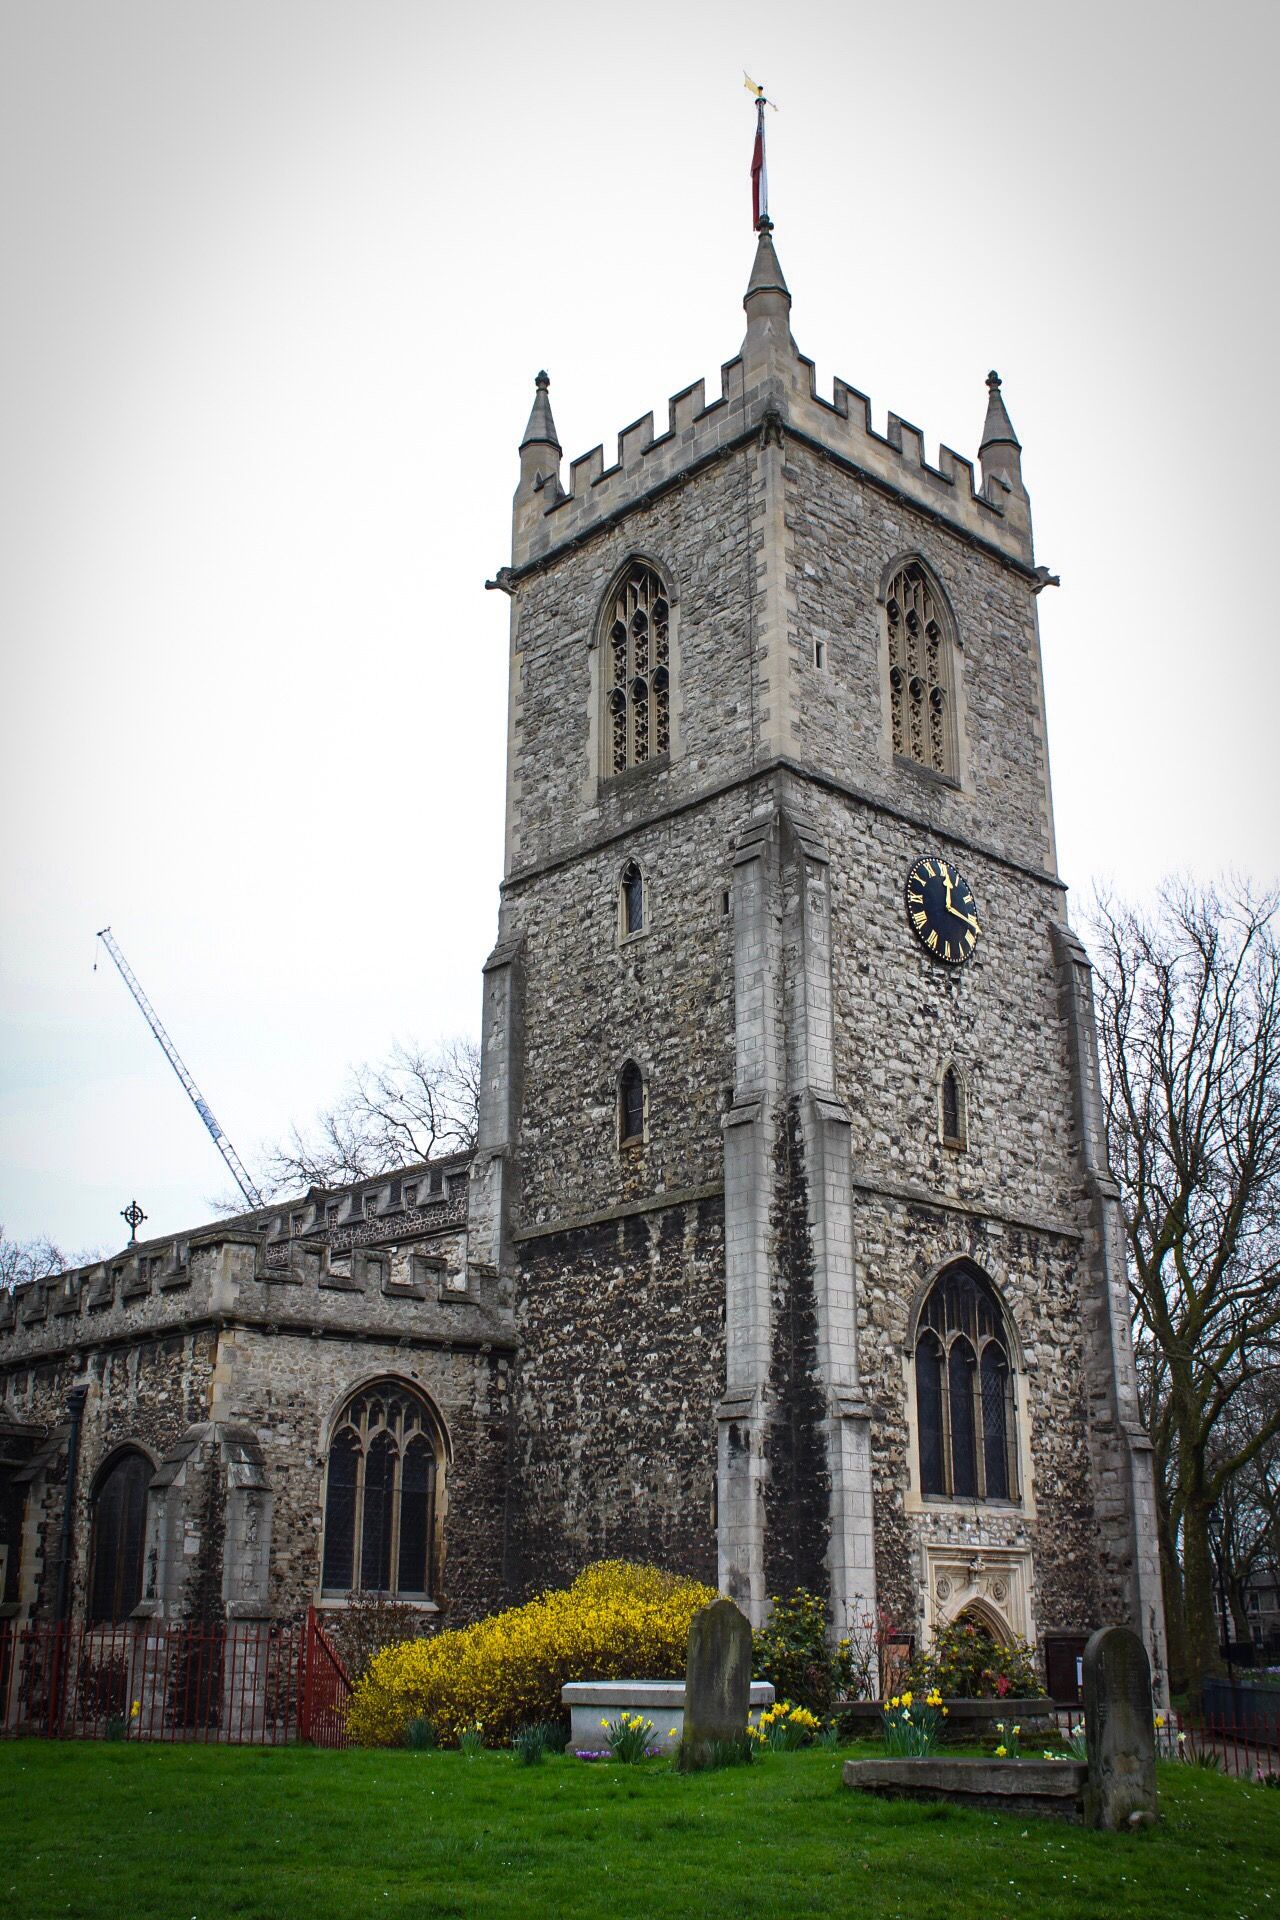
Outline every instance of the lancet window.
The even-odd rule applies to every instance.
[[[920,562],[910,562],[895,575],[886,594],[889,665],[889,694],[893,753],[941,775],[955,777],[956,761],[950,646],[941,598]]]
[[[921,1492],[926,1496],[973,1500],[1009,1500],[1017,1497],[1015,1414],[1009,1336],[1000,1302],[989,1282],[965,1264],[949,1267],[930,1290],[919,1319],[915,1360]]]
[[[670,610],[668,590],[652,566],[636,561],[628,569],[607,603],[603,634],[606,696],[606,767],[614,775],[668,756],[670,749]]]
[[[360,1390],[343,1409],[330,1440],[326,1481],[322,1587],[325,1594],[376,1593],[411,1599],[430,1598],[433,1588],[436,1488],[442,1458],[437,1424],[424,1398],[398,1382],[384,1381]]]
[[[943,1144],[954,1149],[963,1149],[967,1144],[967,1107],[966,1092],[960,1073],[953,1064],[949,1063],[943,1069],[939,1086],[940,1127]]]
[[[623,869],[619,891],[619,915],[621,936],[625,939],[644,930],[645,923],[645,885],[642,870],[636,862],[630,861]]]
[[[92,1495],[89,1591],[89,1618],[96,1623],[116,1623],[127,1619],[141,1597],[147,1490],[152,1477],[152,1463],[137,1449],[128,1449],[117,1454],[99,1477]]]
[[[641,1069],[633,1059],[624,1063],[619,1078],[619,1140],[622,1145],[642,1142],[644,1133],[644,1084]]]

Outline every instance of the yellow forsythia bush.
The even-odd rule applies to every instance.
[[[374,1658],[347,1704],[349,1736],[364,1746],[401,1744],[410,1721],[425,1716],[443,1742],[455,1742],[463,1728],[479,1722],[486,1745],[504,1744],[525,1724],[560,1718],[562,1684],[583,1679],[683,1677],[690,1622],[695,1611],[717,1598],[716,1590],[651,1566],[604,1560],[585,1569],[568,1589],[548,1591],[527,1603],[462,1628],[386,1648]]]

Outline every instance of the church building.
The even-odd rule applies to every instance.
[[[543,373],[520,448],[510,562],[490,584],[511,602],[505,859],[497,942],[484,968],[479,1133],[475,1151],[259,1211],[0,1296],[0,1604],[11,1621],[273,1620],[387,1593],[455,1625],[573,1574],[599,1556],[639,1557],[716,1583],[759,1622],[774,1596],[801,1587],[827,1595],[836,1632],[877,1607],[920,1647],[958,1615],[1033,1644],[1052,1684],[1094,1626],[1122,1621],[1143,1634],[1161,1687],[1165,1660],[1150,1446],[1140,1424],[1117,1193],[1105,1160],[1090,975],[1057,872],[1036,607],[1050,574],[1035,562],[1021,448],[993,372],[976,467],[944,446],[934,467],[918,430],[892,413],[881,436],[864,395],[837,379],[827,401],[790,332],[791,298],[764,218],[745,297],[746,335],[710,401],[700,381],[622,431],[610,465],[598,447],[565,466]]]

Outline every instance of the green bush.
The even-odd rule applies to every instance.
[[[800,1588],[786,1597],[773,1596],[769,1621],[753,1635],[753,1675],[773,1683],[776,1698],[804,1707],[822,1719],[829,1715],[835,1700],[844,1697],[851,1687],[850,1642],[843,1640],[833,1647],[828,1638],[829,1614],[825,1600]]]
[[[929,1651],[914,1660],[907,1675],[907,1685],[919,1693],[934,1690],[949,1698],[993,1698],[1043,1696],[1045,1691],[1036,1671],[1034,1650],[1022,1639],[998,1644],[989,1633],[971,1621],[957,1620],[937,1634]]]

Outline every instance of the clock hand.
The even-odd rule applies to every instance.
[[[954,907],[952,903],[952,886],[949,877],[944,868],[941,876],[944,886],[946,910],[954,917],[971,927],[976,934],[981,932],[976,916],[964,914]]]

